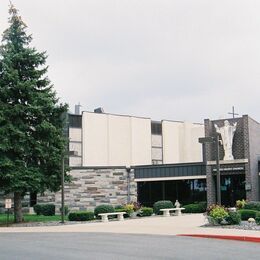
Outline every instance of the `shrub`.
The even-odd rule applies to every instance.
[[[255,218],[257,213],[257,212],[256,210],[242,209],[243,210],[239,210],[240,216],[241,214],[241,219],[244,220],[248,220],[250,218]]]
[[[94,211],[95,216],[98,218],[101,218],[97,215],[99,214],[104,213],[113,213],[115,211],[113,207],[113,206],[107,204],[104,204],[97,206]]]
[[[185,209],[185,211],[183,212],[188,213],[203,213],[205,212],[207,207],[206,202],[201,202],[203,203],[197,203],[185,205],[183,206]]]
[[[64,212],[66,216],[68,215],[69,211],[69,209],[67,205],[65,205],[64,208]],[[60,207],[60,213],[62,213],[62,207]]]
[[[125,208],[121,207],[122,208],[115,208],[114,211],[117,212],[125,212],[126,211]]]
[[[241,222],[241,217],[239,213],[237,212],[229,212],[227,217],[224,219],[229,223],[227,224],[234,225],[239,225]]]
[[[210,210],[209,216],[213,218],[213,220],[218,221],[216,222],[220,223],[228,216],[228,212],[226,211],[224,207],[216,205],[211,211]]]
[[[168,208],[172,208],[174,207],[172,202],[170,201],[165,200],[163,201],[158,201],[154,203],[153,208],[155,214],[160,215],[163,213],[159,210],[161,209]]]
[[[260,212],[257,212],[256,215],[255,220],[257,225],[260,225]]]
[[[249,203],[245,203],[244,208],[245,209],[253,210],[260,211],[260,202],[247,202]]]
[[[35,213],[38,215],[51,216],[55,215],[55,205],[53,204],[35,204],[33,208],[34,208]]]
[[[41,215],[41,205],[39,204],[35,204],[33,207],[34,211],[37,215]]]
[[[78,212],[73,212],[69,213],[68,217],[69,221],[87,221],[94,220],[95,216],[94,217],[94,212],[90,211],[76,211]]]
[[[126,204],[124,207],[124,209],[127,213],[129,215],[134,212],[134,205],[132,204]]]
[[[122,205],[118,205],[114,206],[115,211],[117,209],[123,209],[125,207]]]
[[[237,200],[236,203],[236,208],[241,209],[243,209],[246,203],[247,202],[243,199],[244,200]]]
[[[153,208],[147,207],[141,207],[139,215],[142,217],[147,216],[151,216],[153,213]]]

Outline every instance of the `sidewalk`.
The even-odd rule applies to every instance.
[[[188,214],[182,216],[162,217],[162,216],[134,219],[127,219],[124,221],[113,221],[106,223],[92,223],[57,226],[26,227],[18,227],[0,228],[0,233],[9,232],[101,232],[116,233],[139,234],[169,235],[191,234],[202,235],[213,235],[236,236],[246,236],[260,238],[260,231],[230,229],[218,228],[209,228],[199,227],[206,223],[205,217],[201,214]]]

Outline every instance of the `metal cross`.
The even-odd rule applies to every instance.
[[[232,106],[232,112],[227,113],[230,114],[234,117],[232,118],[235,118],[235,115],[240,115],[236,113],[235,112],[234,106]]]

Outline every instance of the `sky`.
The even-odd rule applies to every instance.
[[[68,103],[74,112],[74,105],[80,102],[82,110],[91,111],[98,107],[103,107],[105,112],[149,117],[155,120],[165,119],[198,122],[202,123],[205,118],[216,119],[229,117],[233,105],[239,115],[247,114],[260,122],[260,0],[105,0],[11,0],[28,26],[27,32],[33,36],[32,45],[40,51],[46,51],[48,55],[47,63],[49,67],[48,76],[53,84],[60,101]],[[8,27],[8,0],[0,0],[0,33]]]

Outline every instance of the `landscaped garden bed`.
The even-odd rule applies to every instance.
[[[207,208],[205,215],[209,223],[203,226],[207,227],[226,228],[232,229],[253,230],[260,230],[260,202],[247,202],[243,200],[241,201],[237,201],[236,208],[226,208],[222,206],[216,205],[212,205]]]

